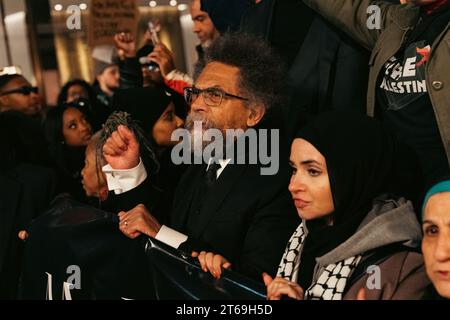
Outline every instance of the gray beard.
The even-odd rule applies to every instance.
[[[212,129],[217,129],[216,123],[212,120],[202,116],[200,114],[191,112],[188,115],[185,122],[185,128],[189,131],[190,135],[190,139],[191,153],[196,151],[200,153],[204,150],[203,149],[211,143],[211,141],[207,141],[203,140],[203,134],[205,130]],[[202,125],[201,132],[195,131],[199,128],[194,126],[196,122],[201,122]]]

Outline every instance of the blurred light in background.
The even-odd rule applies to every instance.
[[[185,4],[180,4],[179,6],[178,4],[178,9],[179,11],[183,11],[187,9],[189,7]]]

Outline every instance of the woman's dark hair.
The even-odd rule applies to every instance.
[[[81,79],[75,79],[66,83],[62,88],[58,96],[57,103],[58,106],[62,106],[67,102],[67,98],[68,92],[71,87],[75,85],[78,85],[82,87],[86,91],[88,95],[87,99],[90,104],[92,104],[95,100],[95,94],[91,85],[85,81]]]
[[[61,107],[55,107],[49,110],[46,116],[44,123],[44,134],[48,145],[48,149],[51,156],[55,162],[59,170],[61,170],[67,174],[71,174],[67,161],[67,157],[65,155],[67,148],[65,144],[65,140],[63,134],[63,116],[65,111],[72,107],[66,106]],[[87,117],[88,114],[86,109],[80,108],[76,108],[80,111]]]

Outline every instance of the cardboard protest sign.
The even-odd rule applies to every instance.
[[[120,32],[129,32],[134,36],[136,36],[139,10],[136,0],[91,0],[88,35],[88,40],[89,46],[93,47],[98,45],[113,44],[113,38],[115,33]]]

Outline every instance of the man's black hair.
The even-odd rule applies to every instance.
[[[239,94],[249,99],[250,101],[263,106],[267,109],[279,105],[285,101],[287,86],[286,80],[287,76],[287,72],[281,58],[277,55],[274,52],[264,40],[256,37],[241,33],[231,33],[223,35],[213,42],[206,52],[204,65],[197,64],[196,69],[196,78],[203,67],[212,62],[217,62],[236,67],[240,70],[238,82]]]

